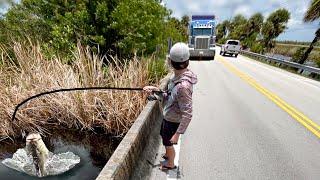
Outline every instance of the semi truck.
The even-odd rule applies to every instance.
[[[189,49],[190,55],[190,59],[203,59],[214,60],[215,55],[216,43],[215,28],[216,24],[214,15],[192,15],[191,20],[189,24],[188,35],[189,35],[188,42]]]

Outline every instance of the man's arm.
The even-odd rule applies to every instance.
[[[187,82],[183,82],[179,85],[178,90],[178,94],[177,99],[180,110],[182,114],[181,115],[181,119],[182,117],[180,124],[178,128],[177,133],[182,134],[185,132],[192,118],[192,94],[191,90],[186,86],[188,86]]]

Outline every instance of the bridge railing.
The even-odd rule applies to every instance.
[[[281,65],[285,65],[289,67],[296,68],[298,69],[298,73],[309,72],[309,73],[313,73],[319,76],[320,74],[320,68],[318,68],[301,64],[285,60],[278,58],[268,56],[252,52],[243,50],[241,50],[240,53],[241,54],[253,57],[256,59],[265,61],[269,63],[271,62],[278,63],[281,67]],[[221,47],[221,44],[217,44],[217,46]]]
[[[273,62],[278,63],[281,65],[286,65],[286,66],[295,68],[299,69],[300,73],[301,73],[304,71],[311,72],[309,73],[314,73],[320,75],[320,68],[318,68],[301,64],[285,60],[277,58],[264,55],[247,51],[242,50],[240,53],[244,55],[246,55],[251,56],[260,60],[263,60],[269,62],[267,63]]]

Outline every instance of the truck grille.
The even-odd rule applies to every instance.
[[[208,49],[209,43],[209,38],[196,38],[195,50],[196,49]]]

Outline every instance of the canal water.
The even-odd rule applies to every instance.
[[[0,163],[0,180],[31,180],[35,179],[52,180],[88,180],[95,179],[98,175],[116,148],[120,141],[120,138],[114,138],[103,135],[95,134],[91,132],[78,132],[67,130],[54,130],[50,135],[46,135],[46,137],[42,137],[48,149],[55,154],[69,151],[72,152],[80,157],[80,163],[78,164],[72,169],[68,171],[63,174],[55,176],[49,176],[41,178],[34,177],[15,170],[11,169]],[[18,148],[25,148],[25,140],[20,139],[15,142],[14,143],[10,141],[4,142],[0,142],[0,162],[7,158],[12,158],[12,155],[16,152]]]

